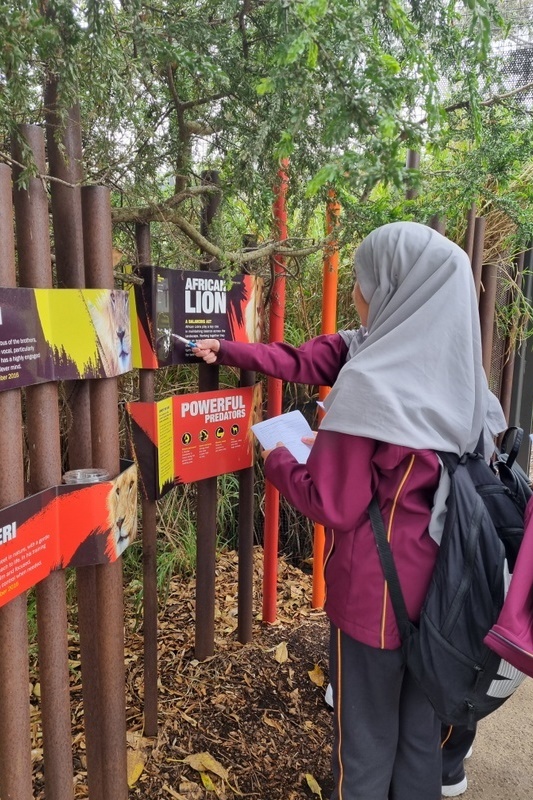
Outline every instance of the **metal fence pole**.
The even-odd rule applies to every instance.
[[[58,287],[85,288],[81,194],[81,183],[83,178],[81,127],[78,106],[69,110],[66,121],[60,120],[56,112],[58,84],[51,82],[45,88],[47,143],[51,175],[60,179],[51,183],[51,201]],[[91,800],[103,800],[102,777],[102,761],[99,732],[99,679],[97,650],[94,644],[94,631],[97,625],[95,566],[76,568],[77,611],[80,653],[88,787]],[[90,403],[90,382],[85,380],[63,382],[63,386],[70,422],[67,434],[68,462],[69,469],[78,469],[92,466]]]
[[[103,800],[124,800],[128,795],[126,745],[123,588],[122,583],[122,558],[113,563],[96,565],[95,569],[97,616],[94,639],[97,644],[100,682],[100,728],[102,763]],[[113,289],[111,210],[109,189],[102,186],[82,187],[82,207],[86,279],[88,287]],[[91,381],[91,424],[93,465],[106,469],[111,476],[116,476],[120,471],[118,416],[118,378],[104,378]]]
[[[509,423],[523,428],[526,435],[519,453],[517,460],[528,475],[530,467],[531,444],[528,435],[531,431],[533,412],[533,350],[532,341],[529,337],[521,344],[515,360],[513,389]],[[533,303],[533,251],[531,247],[525,252],[524,263],[525,274],[523,284],[523,293],[529,303]]]
[[[481,292],[481,280],[483,264],[484,239],[485,235],[486,221],[484,217],[476,217],[474,224],[473,244],[471,261],[474,281],[478,301],[479,303]]]
[[[157,639],[158,623],[157,570],[157,503],[143,496],[142,501],[143,589],[143,626],[144,648],[144,736],[153,737],[157,736],[158,720],[158,691],[157,687],[158,669]],[[150,224],[136,224],[137,261],[139,265],[150,265],[151,259]],[[139,373],[139,393],[141,402],[155,402],[155,370],[141,369]]]
[[[406,168],[412,170],[418,170],[420,166],[420,152],[409,149],[407,155],[406,164]],[[410,186],[406,189],[405,196],[408,201],[417,197],[417,191],[414,187]]]
[[[467,219],[467,226],[465,236],[464,249],[472,263],[474,247],[474,238],[476,215],[476,208],[475,204],[472,204],[468,212]]]
[[[496,304],[497,284],[497,266],[494,264],[484,264],[482,271],[482,282],[483,290],[480,295],[479,308],[482,345],[482,353],[483,365],[490,384],[494,335],[495,308]]]
[[[68,800],[73,797],[73,771],[71,749],[71,725],[68,659],[66,584],[64,570],[56,570],[37,585],[37,628],[43,737],[45,786],[46,796],[58,800]],[[28,444],[30,472],[29,490],[31,494],[61,483],[62,476],[57,382],[48,382],[26,387],[26,432]],[[49,228],[48,198],[42,179],[31,178],[27,189],[16,188],[14,195],[20,285],[28,287],[52,289],[51,258]],[[46,172],[44,131],[41,127],[25,125],[19,129],[32,152],[35,163],[41,175]],[[15,148],[18,162],[22,160],[22,154]]]
[[[217,482],[217,477],[197,481],[197,551],[196,594],[195,657],[202,661],[214,653],[215,582],[216,538]],[[215,365],[209,365],[202,363],[199,367],[199,388],[200,392],[217,390],[219,385],[219,368]],[[210,195],[202,210],[201,231],[204,236],[208,235],[210,225],[218,209],[220,201],[219,195]],[[204,183],[218,186],[218,174],[214,171],[209,171],[202,174]],[[212,259],[202,263],[202,269],[215,269],[217,265]]]
[[[510,335],[506,338],[503,356],[503,365],[501,375],[501,381],[500,400],[506,419],[509,420],[512,400],[514,367],[516,358],[516,345],[515,336],[518,332],[516,322]],[[521,290],[523,280],[524,262],[524,254],[522,251],[514,262],[514,279],[517,293]],[[513,291],[508,291],[508,296],[512,301],[513,295]]]
[[[26,593],[16,598],[0,609],[0,727],[0,796],[5,800],[33,800],[30,725],[30,709],[28,699],[29,671],[28,662],[28,642]],[[0,482],[0,507],[4,507],[22,500],[24,496],[24,466],[23,462],[21,392],[17,389],[0,392],[0,418],[2,425],[0,440],[0,463],[10,467],[2,470]],[[12,185],[11,169],[6,164],[0,164],[0,285],[4,287],[15,287],[15,256],[13,226]]]

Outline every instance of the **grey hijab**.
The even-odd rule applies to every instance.
[[[485,421],[489,403],[487,382],[482,365],[478,309],[469,259],[461,248],[429,227],[413,222],[399,222],[381,226],[363,240],[355,255],[355,275],[364,298],[369,304],[367,328],[340,332],[349,349],[346,362],[325,402],[326,412],[321,428],[371,438],[416,449],[434,449],[460,454],[475,447]]]

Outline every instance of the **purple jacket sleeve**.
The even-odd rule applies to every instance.
[[[309,518],[329,528],[344,531],[353,530],[361,517],[366,513],[375,488],[370,467],[377,444],[374,440],[320,429],[306,464],[299,464],[286,448],[280,447],[272,450],[265,462],[265,475],[296,509]]]
[[[259,343],[253,344],[222,340],[216,363],[248,370],[257,370],[267,375],[287,381],[327,386],[332,386],[345,362],[347,351],[346,345],[339,334],[318,336],[298,347],[282,343],[263,344]]]

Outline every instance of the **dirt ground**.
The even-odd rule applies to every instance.
[[[237,642],[237,554],[227,553],[218,556],[215,655],[201,663],[194,658],[194,580],[174,579],[160,614],[159,651],[159,728],[157,740],[143,738],[142,697],[143,692],[142,639],[132,595],[127,602],[126,658],[128,703],[127,715],[130,798],[140,800],[235,800],[242,797],[258,800],[328,800],[332,789],[330,767],[332,718],[323,700],[327,677],[327,648],[328,626],[324,613],[310,609],[311,577],[280,560],[277,624],[265,626],[256,618],[252,642],[244,646]],[[533,681],[528,680],[500,710],[480,723],[472,757],[467,762],[469,787],[464,800],[531,800],[533,796]],[[86,764],[81,717],[81,696],[74,643],[72,647],[72,693],[74,725],[75,800],[87,800]],[[35,751],[35,778],[40,790],[36,800],[43,798],[40,740],[36,732]],[[255,593],[260,599],[262,558],[258,549],[255,561]]]
[[[173,585],[161,622],[160,645],[160,731],[155,748],[148,744],[146,764],[130,793],[132,798],[191,800],[246,797],[261,800],[296,800],[329,795],[331,716],[323,700],[326,676],[328,627],[324,612],[310,610],[311,577],[280,561],[278,622],[272,626],[255,621],[252,642],[243,646],[236,641],[237,560],[234,552],[219,556],[217,571],[217,610],[215,656],[200,663],[193,658],[194,631],[193,616],[194,582]],[[141,675],[130,671],[129,687],[132,697],[130,730],[135,729],[135,707],[140,708]],[[260,597],[262,557],[258,550],[255,562],[255,596]],[[136,750],[129,755],[134,764]]]
[[[161,622],[161,730],[156,747],[150,752],[137,783],[132,787],[131,796],[145,800],[219,798],[253,797],[259,800],[297,800],[316,797],[326,800],[330,796],[331,715],[322,699],[327,681],[327,649],[328,625],[324,613],[310,610],[311,577],[281,561],[279,575],[279,622],[274,626],[266,626],[256,619],[253,642],[243,647],[236,642],[236,554],[230,552],[218,558],[218,606],[216,656],[203,663],[195,662],[192,651],[193,636],[193,583],[174,585]],[[533,681],[527,680],[501,709],[480,723],[472,757],[466,762],[469,787],[464,800],[531,800],[533,796]],[[260,598],[262,555],[258,549],[255,564],[255,595]]]

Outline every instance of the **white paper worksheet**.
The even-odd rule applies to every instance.
[[[305,418],[300,411],[295,410],[252,425],[252,429],[265,451],[274,448],[278,442],[282,442],[296,459],[300,463],[305,463],[312,449],[301,441],[302,437],[313,437],[313,432]]]

